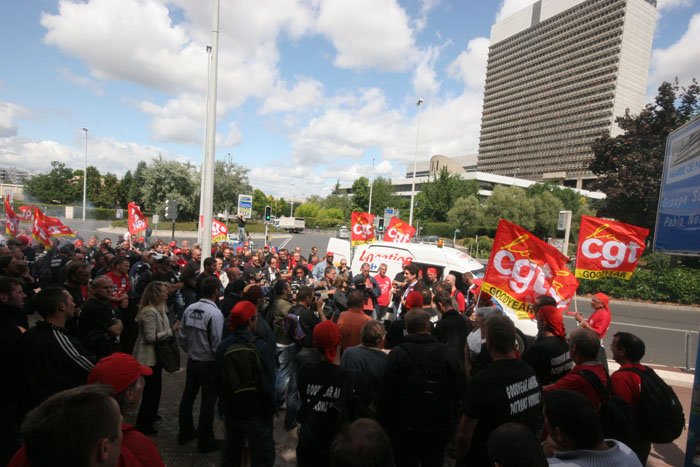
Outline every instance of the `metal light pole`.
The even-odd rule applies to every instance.
[[[419,138],[420,123],[421,113],[421,106],[423,102],[423,99],[420,99],[416,102],[419,109],[418,116],[417,128],[416,139],[416,147],[414,155],[414,165],[412,181],[412,185],[410,203],[410,208],[409,225],[413,225],[414,198],[415,194],[415,182],[416,174],[417,158]]]
[[[87,169],[87,152],[88,132],[88,128],[84,127],[82,129],[85,133],[85,157],[84,172],[83,195],[82,219],[84,222],[86,218],[86,191]]]
[[[207,61],[207,84],[205,112],[205,130],[203,148],[203,154],[201,168],[200,202],[199,211],[199,216],[197,220],[198,230],[198,237],[197,241],[201,246],[202,240],[203,226],[200,220],[203,216],[204,209],[203,208],[204,198],[202,191],[205,183],[206,163],[208,155],[208,137],[207,137],[209,113],[208,111],[210,95],[211,54],[212,48],[210,45],[206,45]]]
[[[207,157],[205,158],[204,175],[204,182],[201,188],[201,195],[204,200],[202,204],[203,216],[202,243],[201,241],[202,257],[202,267],[205,259],[211,256],[211,243],[213,208],[214,171],[215,159],[216,110],[217,84],[218,54],[219,14],[219,0],[214,0],[214,10],[212,32],[212,42],[211,63],[209,81],[209,93],[207,123]]]
[[[373,157],[372,169],[371,176],[372,174],[372,178],[370,181],[370,190],[369,197],[368,214],[371,214],[372,193],[373,185],[373,175],[375,158]]]

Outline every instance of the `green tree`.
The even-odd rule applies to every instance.
[[[352,211],[366,212],[368,208],[369,202],[369,180],[364,176],[357,179],[353,182],[352,189],[353,192],[352,197]]]
[[[213,201],[214,209],[214,213],[223,212],[227,210],[230,213],[236,213],[238,204],[238,194],[251,194],[253,190],[248,180],[248,175],[249,169],[241,165],[232,162],[216,160],[215,164],[214,173],[214,197]],[[199,203],[199,189],[196,195],[197,203]],[[201,182],[201,172],[198,179]],[[197,183],[198,187],[202,183]]]
[[[152,163],[141,170],[142,182],[140,194],[144,202],[142,206],[147,210],[155,212],[163,212],[166,200],[173,199],[178,202],[178,219],[196,219],[199,212],[199,196],[195,196],[195,187],[199,186],[198,174],[193,166],[175,161],[166,161],[161,156],[154,158]]]
[[[605,205],[597,214],[650,229],[653,233],[658,203],[660,182],[662,174],[666,139],[670,132],[686,123],[698,114],[700,89],[694,78],[690,86],[680,88],[677,80],[673,83],[665,82],[660,85],[654,103],[648,105],[637,115],[630,114],[629,109],[624,116],[616,118],[616,123],[625,133],[612,138],[607,132],[592,144],[594,156],[589,169],[600,177],[591,184],[591,188],[604,192],[607,196]]]
[[[301,204],[295,208],[295,217],[302,217],[306,218],[311,217],[316,217],[320,211],[320,207],[317,203],[311,202],[306,202]]]
[[[543,238],[550,236],[554,236],[558,220],[558,216],[560,211],[564,210],[564,203],[557,197],[553,193],[548,191],[544,191],[538,195],[532,197],[535,213],[535,226],[533,231],[538,237]]]
[[[132,181],[132,175],[129,169],[124,175],[119,183],[119,188],[117,197],[119,206],[123,208],[127,208],[128,202],[128,195],[131,187]]]
[[[422,184],[421,191],[417,197],[415,210],[418,218],[423,222],[446,222],[448,212],[454,205],[458,198],[477,194],[479,190],[479,186],[477,182],[473,180],[467,181],[462,179],[459,175],[450,173],[446,167],[443,167],[437,176],[427,183]]]
[[[333,208],[321,208],[318,213],[317,216],[322,219],[335,219],[344,220],[344,214],[341,209]]]
[[[372,188],[372,206],[371,213],[381,216],[387,207],[392,207],[392,203],[394,196],[395,189],[390,178],[378,177],[373,181]]]
[[[143,201],[142,188],[144,181],[144,172],[147,167],[146,161],[139,161],[134,171],[125,202],[127,204],[134,201],[137,205],[143,206]]]
[[[259,216],[263,216],[265,207],[268,205],[268,199],[264,193],[258,189],[253,190],[253,212]]]
[[[525,191],[521,188],[513,186],[508,187],[502,186],[496,186],[493,191],[492,195],[486,200],[485,205],[486,216],[485,217],[485,223],[487,227],[496,228],[500,218],[507,220],[531,231],[534,229],[535,225],[534,214],[535,216],[535,208],[534,201],[526,196]]]
[[[24,189],[27,195],[45,203],[50,203],[65,204],[74,202],[78,197],[78,190],[81,194],[80,198],[82,201],[82,171],[80,180],[81,182],[79,190],[78,184],[74,176],[74,172],[64,164],[57,161],[51,161],[52,170],[49,173],[36,176],[26,181]]]
[[[100,189],[94,194],[94,198],[91,199],[96,207],[112,208],[118,205],[120,189],[120,184],[116,176],[111,173],[106,173],[101,177],[100,184]],[[90,171],[88,167],[88,180],[90,180]]]
[[[544,183],[537,183],[532,185],[526,189],[526,194],[532,198],[546,192],[550,193],[562,202],[565,210],[569,210],[575,213],[580,206],[582,196],[572,189],[567,187],[562,187],[551,181]]]
[[[333,194],[328,195],[321,204],[323,208],[330,209],[336,209],[341,211],[342,215],[339,219],[349,219],[352,211],[352,201],[350,196],[345,195]]]
[[[483,225],[484,221],[484,209],[475,195],[469,195],[471,196],[458,198],[452,208],[448,212],[447,218],[449,223],[455,228],[459,228],[463,236],[478,227]]]

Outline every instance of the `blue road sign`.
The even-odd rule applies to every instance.
[[[700,118],[697,118],[670,134],[667,140],[663,174],[658,207],[653,248],[655,252],[684,255],[700,255]]]

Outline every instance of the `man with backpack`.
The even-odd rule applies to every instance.
[[[286,333],[284,323],[290,309],[293,305],[290,300],[291,290],[289,282],[285,280],[278,280],[273,284],[274,296],[274,300],[272,304],[272,310],[273,327],[276,343],[276,352],[278,367],[276,374],[276,380],[277,408],[282,407],[286,400],[285,394],[288,386],[291,380],[296,378],[296,372],[294,366],[295,347],[294,342]]]
[[[638,431],[637,454],[642,464],[645,465],[651,448],[651,442],[660,443],[669,443],[679,437],[685,425],[685,419],[682,407],[673,389],[664,382],[652,369],[640,364],[645,352],[644,342],[635,335],[624,332],[617,332],[614,337],[611,347],[613,359],[621,366],[618,370],[610,376],[614,392],[634,407]]]
[[[275,451],[273,432],[273,416],[276,410],[275,381],[275,356],[269,345],[255,335],[254,331],[258,318],[256,307],[251,302],[243,300],[237,303],[230,312],[230,323],[234,329],[233,334],[224,340],[217,349],[215,366],[216,386],[223,409],[225,424],[225,441],[222,458],[222,466],[240,466],[242,463],[245,441],[250,445],[250,467],[270,467],[274,465]]]
[[[378,409],[379,419],[392,441],[396,465],[420,465],[427,467],[443,465],[445,446],[453,434],[454,418],[466,388],[466,379],[457,357],[448,346],[437,341],[430,333],[430,314],[421,308],[412,308],[404,316],[407,334],[404,340],[391,351],[387,360],[384,386]]]

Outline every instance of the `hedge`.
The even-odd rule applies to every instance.
[[[265,227],[264,223],[257,221],[250,220],[246,222],[246,231],[252,233],[262,233],[265,231]],[[175,230],[180,231],[197,231],[197,223],[193,221],[186,221],[184,222],[175,222]],[[161,217],[158,226],[159,233],[162,230],[171,230],[171,221]],[[128,228],[128,219],[120,219],[112,222],[110,226],[115,227]],[[226,224],[230,233],[237,233],[237,222],[233,221],[230,221]],[[150,228],[155,230],[155,225],[152,220],[152,217],[147,216]]]

